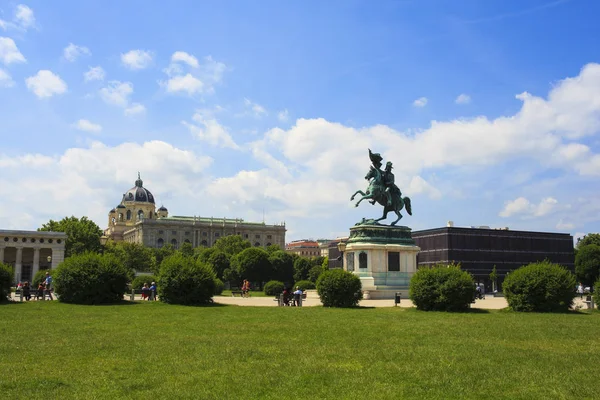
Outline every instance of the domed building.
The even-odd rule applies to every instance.
[[[167,208],[162,206],[156,209],[155,199],[152,193],[143,186],[143,182],[138,172],[138,178],[135,182],[135,186],[125,192],[119,204],[108,212],[108,227],[104,232],[104,240],[123,241],[144,244],[145,246],[159,248],[169,243],[176,248],[185,242],[190,243],[195,247],[201,246],[210,247],[221,237],[231,235],[239,235],[248,240],[256,247],[266,247],[274,243],[285,249],[285,224],[268,225],[263,222],[259,223],[247,222],[240,218],[231,219],[225,218],[203,217],[170,216]]]

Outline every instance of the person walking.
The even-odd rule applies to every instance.
[[[52,291],[52,276],[51,276],[49,271],[46,272],[45,284],[45,288],[50,299],[51,300],[53,300]]]

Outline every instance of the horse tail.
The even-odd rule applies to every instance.
[[[405,208],[408,214],[412,216],[412,214],[411,201],[409,197],[404,197],[403,200],[405,204]]]

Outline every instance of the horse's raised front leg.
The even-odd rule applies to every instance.
[[[369,194],[363,194],[363,198],[362,196],[355,205],[355,207],[358,207],[361,202],[366,199],[371,199],[373,198],[373,194],[371,193]]]
[[[361,196],[365,196],[366,195],[363,191],[359,190],[357,190],[351,197],[350,201],[353,201],[354,199],[357,194],[361,194]]]

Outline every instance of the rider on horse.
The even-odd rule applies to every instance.
[[[394,175],[391,170],[393,169],[392,162],[388,161],[386,164],[385,170],[382,177],[383,179],[383,183],[385,187],[385,193],[387,197],[387,206],[392,206],[393,195],[396,195],[401,198],[401,192],[399,188],[395,184],[395,179]]]

